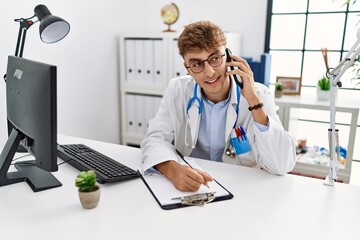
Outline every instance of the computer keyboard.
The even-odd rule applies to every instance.
[[[101,183],[122,181],[131,179],[139,177],[140,173],[108,157],[103,154],[98,152],[83,144],[66,144],[64,145],[58,145],[58,156],[72,166],[81,171],[94,170],[97,174],[97,182]]]

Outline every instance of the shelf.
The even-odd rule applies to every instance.
[[[121,89],[121,93],[124,94],[129,93],[136,94],[153,95],[158,96],[162,96],[166,88],[164,87],[145,87],[141,89],[140,90],[138,86],[130,86],[132,87],[126,86]]]

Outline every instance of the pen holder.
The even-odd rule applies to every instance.
[[[242,138],[236,137],[234,138],[232,138],[231,141],[232,144],[235,149],[236,155],[238,155],[246,153],[251,151],[251,147],[248,138],[240,139]]]

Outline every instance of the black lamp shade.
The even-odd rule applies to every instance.
[[[40,37],[43,42],[48,43],[53,43],[58,41],[64,38],[68,33],[70,29],[70,24],[61,18],[53,15],[51,13],[45,5],[39,5],[35,7],[34,11],[40,22],[39,33],[40,31]]]

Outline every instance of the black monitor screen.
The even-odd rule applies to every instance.
[[[1,155],[0,165],[1,169],[0,181],[0,185],[6,185],[25,180],[27,181],[34,191],[38,191],[62,185],[51,175],[50,171],[58,171],[57,160],[57,72],[56,66],[51,65],[9,55],[6,78],[6,89],[7,115],[9,123],[12,129],[8,140]],[[23,163],[16,163],[17,172],[7,173],[10,158],[12,159],[17,148],[20,142],[25,149],[35,157],[35,161]]]

